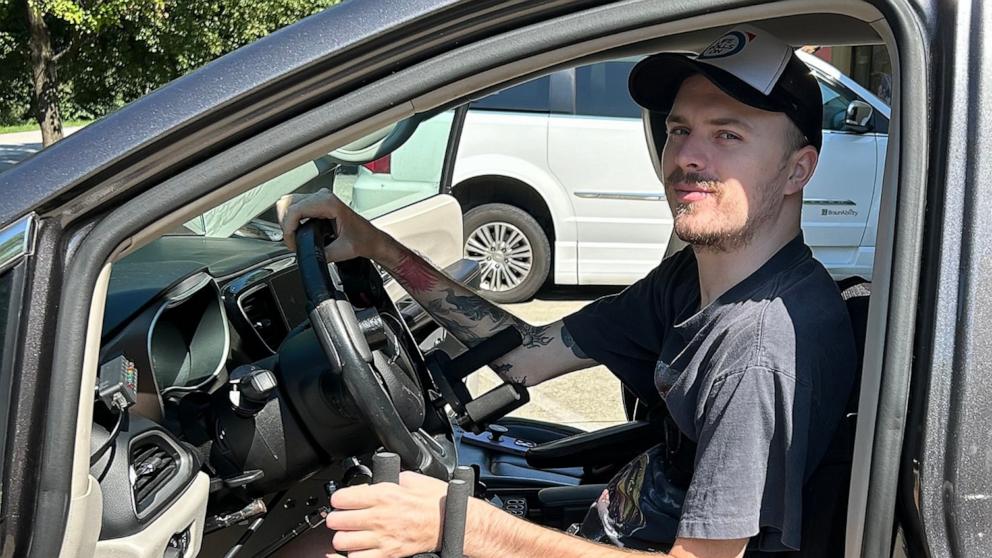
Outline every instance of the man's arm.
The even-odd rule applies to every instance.
[[[356,213],[329,191],[323,190],[314,194],[286,196],[279,201],[277,208],[287,246],[294,248],[295,232],[301,220],[307,218],[336,219],[338,238],[326,249],[328,261],[339,261],[356,257],[365,257],[375,261],[387,270],[428,313],[445,329],[469,348],[507,327],[516,328],[523,338],[522,345],[492,363],[492,367],[504,380],[531,386],[560,375],[597,364],[580,350],[561,321],[542,326],[531,325],[507,312],[453,280]]]
[[[522,345],[491,364],[493,370],[505,380],[530,386],[565,373],[594,365],[595,361],[588,358],[575,343],[561,320],[542,326],[531,325],[499,307],[439,271],[419,256],[390,237],[377,260],[442,327],[468,347],[472,347],[506,327],[513,327],[521,334]]]
[[[680,558],[741,558],[746,547],[747,539],[724,540],[678,539],[668,554],[632,551],[596,543],[531,523],[508,514],[480,500],[473,499],[470,504],[466,537],[466,555],[475,558],[527,558],[537,556],[544,558],[624,558],[632,556],[646,556]]]
[[[341,551],[372,551],[377,555],[392,557],[408,556],[423,552],[435,551],[440,545],[441,513],[446,486],[441,481],[405,471],[400,477],[400,485],[384,483],[351,487],[336,491],[331,502],[335,509],[326,518],[326,525],[336,532],[333,539],[334,549]],[[724,540],[678,539],[669,554],[637,552],[596,543],[536,525],[510,515],[481,500],[473,498],[469,501],[465,537],[465,554],[472,558],[624,558],[634,556],[669,556],[673,558],[740,558],[747,544],[747,539]]]

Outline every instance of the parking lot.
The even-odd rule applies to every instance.
[[[604,366],[597,366],[551,380],[530,390],[531,402],[510,415],[567,424],[585,430],[595,430],[626,421],[622,408],[620,383]],[[525,303],[504,305],[507,310],[532,324],[539,325],[549,323],[575,311],[599,297],[617,291],[619,288],[597,287],[555,287],[543,289],[534,300]],[[484,371],[471,378],[470,387],[475,394],[495,387],[499,379],[490,371]]]

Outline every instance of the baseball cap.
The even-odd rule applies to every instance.
[[[806,137],[808,142],[819,151],[822,144],[822,101],[819,85],[808,67],[796,55],[792,47],[762,29],[749,25],[740,25],[729,30],[694,57],[676,53],[661,53],[643,59],[632,69],[629,80],[629,87],[632,98],[645,109],[665,114],[670,112],[681,83],[691,75],[702,74],[723,91],[741,102],[759,109],[786,114]]]

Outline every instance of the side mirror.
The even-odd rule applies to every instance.
[[[873,108],[868,104],[859,100],[853,100],[848,106],[846,112],[844,126],[844,130],[859,133],[867,133],[870,129],[870,124],[873,113]]]

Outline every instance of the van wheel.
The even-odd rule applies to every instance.
[[[547,236],[536,220],[522,209],[506,204],[492,203],[473,208],[464,214],[465,248],[466,257],[479,262],[482,270],[481,287],[484,295],[494,302],[503,303],[521,302],[532,298],[548,277],[551,258],[550,246]]]

